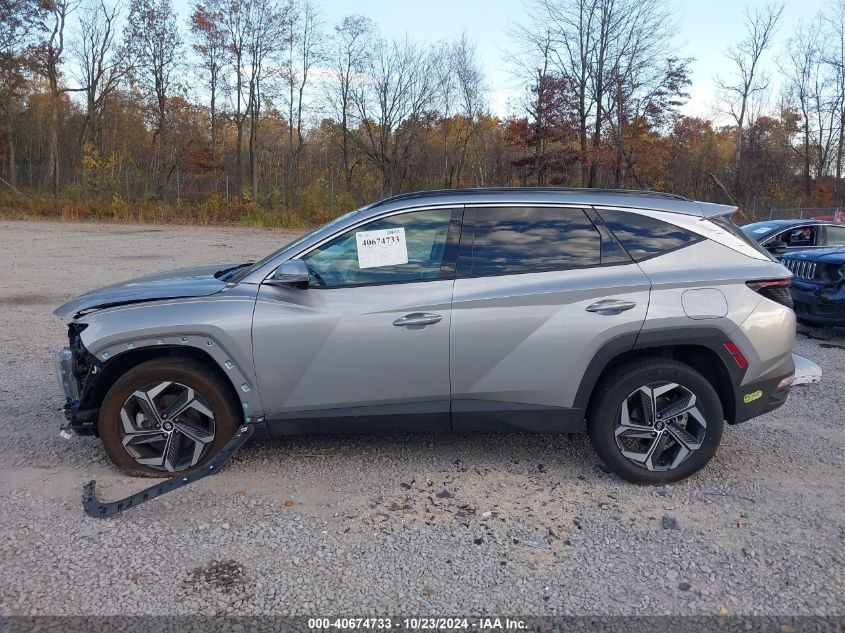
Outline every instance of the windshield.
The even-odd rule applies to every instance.
[[[780,228],[782,228],[782,224],[770,222],[757,222],[742,226],[741,229],[745,234],[753,239],[758,241],[773,233]]]
[[[273,259],[284,252],[327,230],[346,219],[360,212],[361,209],[357,209],[342,215],[310,232],[290,242],[258,261],[239,270],[227,280],[233,283],[237,283],[248,275],[254,271],[259,269]]]

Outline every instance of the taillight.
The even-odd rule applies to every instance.
[[[791,279],[776,279],[774,280],[765,280],[749,281],[745,283],[748,287],[769,299],[790,308],[794,305],[790,291]]]
[[[730,353],[739,367],[739,368],[744,369],[748,367],[748,362],[738,347],[733,341],[727,340],[724,344],[725,349]]]

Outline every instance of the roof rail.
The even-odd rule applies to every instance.
[[[556,193],[607,194],[629,196],[654,197],[686,201],[691,201],[687,198],[680,195],[648,190],[556,187],[490,187],[486,188],[467,188],[422,190],[397,194],[370,204],[365,208],[375,208],[393,202],[433,196],[500,193],[523,193],[527,192]]]

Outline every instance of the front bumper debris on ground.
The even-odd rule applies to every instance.
[[[107,518],[206,477],[218,471],[250,437],[254,430],[253,425],[241,425],[232,438],[217,456],[201,468],[181,476],[173,477],[123,499],[110,502],[104,502],[97,499],[95,489],[96,481],[92,480],[83,487],[83,507],[89,516],[97,518]]]

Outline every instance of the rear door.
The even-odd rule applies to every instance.
[[[564,431],[582,429],[585,403],[578,400],[580,382],[599,355],[632,348],[645,317],[649,299],[650,282],[592,210],[554,206],[481,206],[466,209],[453,297],[450,364],[452,388],[452,419],[454,429],[512,427],[541,431]]]

